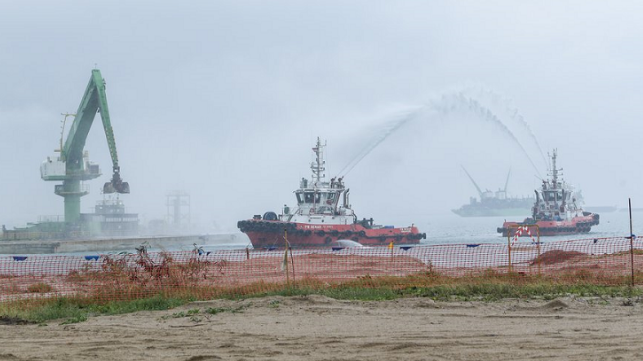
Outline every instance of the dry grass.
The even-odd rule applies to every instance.
[[[534,265],[540,264],[543,265],[549,265],[566,262],[576,257],[585,256],[587,255],[581,252],[575,251],[552,250],[544,253],[535,258],[531,264]]]
[[[54,289],[52,286],[46,283],[38,282],[40,283],[35,283],[28,286],[27,288],[27,292],[30,293],[48,293],[53,291]]]

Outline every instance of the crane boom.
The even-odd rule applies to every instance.
[[[477,190],[481,198],[483,197],[483,193],[477,184],[471,176],[463,166],[461,166],[464,171],[471,181]]]
[[[95,116],[98,111],[100,113],[106,137],[113,166],[113,175],[112,180],[104,185],[103,193],[130,193],[129,185],[120,178],[120,170],[115,140],[109,114],[109,110],[105,90],[105,82],[99,70],[93,69],[92,74],[83,97],[80,104],[61,153],[62,160],[66,162],[67,175],[77,173],[82,168],[83,151],[87,137]]]

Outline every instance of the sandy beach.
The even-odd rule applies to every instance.
[[[643,313],[639,300],[566,297],[550,301],[536,300],[507,300],[499,302],[437,302],[422,298],[409,298],[390,301],[370,302],[337,300],[314,295],[298,297],[269,297],[237,301],[221,300],[191,303],[175,309],[111,316],[97,316],[80,323],[63,325],[61,320],[50,322],[46,325],[0,325],[0,360],[294,360],[519,360],[542,359],[577,360],[634,360],[643,358]]]

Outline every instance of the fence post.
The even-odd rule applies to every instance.
[[[541,273],[541,261],[540,257],[541,253],[540,244],[540,232],[539,227],[537,224],[533,226],[535,226],[537,231],[537,264],[538,274],[540,277]]]
[[[288,259],[288,249],[287,232],[286,228],[284,228],[284,232],[285,250],[283,262],[283,266],[285,267],[286,275],[287,285],[289,285],[289,278]]]
[[[630,227],[630,252],[631,272],[631,287],[634,287],[634,253],[633,244],[634,236],[632,226],[632,215],[631,202],[631,198],[628,198],[629,217]]]
[[[507,242],[508,250],[508,271],[510,274],[512,270],[511,257],[511,231],[512,227],[510,226],[511,227],[507,227],[507,234],[508,244]]]
[[[293,248],[289,247],[288,248],[290,252],[291,263],[292,267],[293,285],[294,286],[296,285],[295,268],[294,263],[294,259],[292,249]]]

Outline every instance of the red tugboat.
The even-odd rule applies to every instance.
[[[255,215],[253,219],[238,221],[238,228],[249,237],[254,248],[262,248],[285,247],[285,235],[290,246],[294,248],[315,247],[329,247],[338,240],[351,240],[364,245],[388,245],[391,241],[396,245],[418,244],[422,238],[426,238],[426,234],[420,233],[415,225],[399,228],[374,224],[372,218],[359,220],[352,209],[349,200],[349,189],[346,188],[342,178],[332,178],[329,182],[325,180],[325,162],[323,158],[323,146],[318,138],[313,150],[317,159],[311,163],[312,181],[302,178],[300,188],[294,191],[297,201],[297,208],[292,211],[286,205],[278,216],[275,212],[266,212],[263,216]]]
[[[558,177],[561,170],[556,168],[557,152],[555,148],[551,157],[552,161],[551,180],[543,180],[542,188],[540,192],[536,191],[536,200],[532,210],[532,217],[526,219],[522,222],[504,222],[503,227],[497,229],[498,233],[502,233],[504,237],[510,235],[513,237],[516,233],[517,227],[521,226],[538,225],[541,236],[549,236],[586,233],[590,231],[592,226],[599,224],[599,215],[595,213],[583,211],[581,207],[576,204],[576,199],[571,188],[564,181],[560,181]],[[527,234],[518,233],[518,235],[526,236]]]

